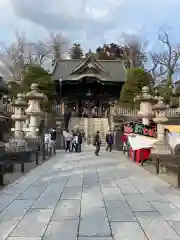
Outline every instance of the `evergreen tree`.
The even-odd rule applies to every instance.
[[[126,81],[121,91],[120,98],[120,102],[130,107],[133,107],[134,103],[134,99],[137,95],[141,93],[142,89],[143,86],[147,86],[151,89],[152,80],[152,76],[142,68],[131,68],[133,69],[128,69],[126,77]]]
[[[56,91],[55,87],[55,83],[51,80],[51,76],[45,69],[38,65],[35,65],[29,64],[25,66],[24,73],[24,79],[22,83],[18,84],[15,82],[10,82],[9,85],[11,86],[9,94],[10,97],[16,96],[18,92],[26,93],[30,91],[30,87],[32,83],[38,83],[39,89],[42,92],[48,97],[48,103],[43,104],[44,107],[50,107],[55,97]]]
[[[23,84],[22,82],[21,87],[21,91],[26,92],[28,92],[32,83],[38,83],[40,91],[44,93],[48,98],[49,100],[52,99],[55,92],[55,85],[53,81],[51,79],[51,75],[43,68],[37,65],[27,65],[25,71]]]
[[[69,52],[69,55],[71,59],[82,59],[83,57],[83,51],[81,45],[79,44],[74,43],[72,47]]]

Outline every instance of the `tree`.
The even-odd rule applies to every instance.
[[[83,51],[82,48],[80,44],[74,43],[72,47],[69,52],[69,55],[71,59],[82,59],[84,54],[83,55]]]
[[[123,33],[121,37],[122,37],[124,44],[125,45],[120,44],[121,48],[123,52],[122,55],[124,60],[126,61],[130,68],[143,67],[144,67],[144,65],[147,60],[147,56],[145,51],[148,44],[148,43],[144,38],[143,40],[140,36],[133,34],[131,34]]]
[[[145,61],[146,63],[147,57],[144,51],[145,46],[145,42],[144,45],[137,37],[136,39],[129,35],[123,34],[124,40],[124,46],[121,42],[121,44],[111,43],[109,44],[105,44],[101,47],[100,45],[96,50],[96,54],[98,59],[103,60],[112,60],[121,59],[125,61],[125,66],[128,68],[140,67],[144,67],[144,65]]]
[[[7,93],[8,97],[8,98],[12,99],[16,97],[17,95],[21,90],[21,85],[18,83],[14,81],[9,81],[8,84],[9,90],[8,91],[8,95]]]
[[[31,65],[26,65],[24,76],[24,80],[22,84],[21,85],[21,90],[22,92],[26,92],[30,91],[30,87],[32,83],[38,83],[40,91],[44,93],[48,98],[49,101],[53,100],[53,98],[55,94],[55,85],[53,81],[51,80],[51,76],[45,69],[40,66],[36,65],[33,65],[29,64]]]
[[[109,44],[105,44],[101,47],[100,45],[96,50],[96,54],[98,59],[101,60],[115,60],[119,58],[119,59],[121,58],[122,60],[122,54],[123,52],[120,46],[115,43],[111,43]]]
[[[60,33],[55,34],[51,32],[50,35],[50,37],[48,41],[49,50],[50,54],[51,52],[53,56],[55,60],[55,61],[60,59],[62,58],[64,54],[68,53],[69,40]]]
[[[33,49],[33,56],[34,60],[33,58],[34,61],[32,61],[32,64],[37,64],[41,66],[42,66],[44,62],[47,58],[49,54],[48,45],[43,41],[40,40],[36,42],[31,44]]]
[[[1,44],[0,55],[0,59],[9,72],[12,80],[14,80],[17,82],[22,82],[24,78],[24,68],[26,64],[35,64],[42,65],[47,56],[48,53],[47,49],[46,44],[41,41],[37,42],[38,43],[29,42],[24,33],[22,32],[18,32],[18,30],[15,34],[15,40],[12,44],[8,45],[7,45],[3,43]]]
[[[147,86],[151,89],[152,76],[142,68],[131,68],[127,70],[126,81],[121,91],[120,98],[120,102],[123,103],[128,106],[131,107],[134,105],[134,100],[135,96],[139,94],[141,91],[143,86]]]
[[[162,33],[158,33],[158,38],[161,44],[162,43],[163,44],[165,48],[162,52],[156,53],[152,53],[151,56],[152,61],[153,65],[151,72],[153,72],[155,77],[160,76],[163,78],[161,79],[165,79],[165,87],[168,87],[173,85],[173,78],[176,72],[179,71],[180,63],[180,44],[178,44],[174,46],[173,45],[170,40],[169,35],[167,32],[163,31]]]
[[[151,54],[151,58],[153,65],[152,69],[150,71],[154,76],[156,83],[159,79],[158,86],[159,84],[159,94],[164,97],[164,101],[168,104],[170,103],[172,95],[172,91],[174,78],[179,71],[180,69],[180,44],[173,45],[170,39],[169,35],[166,31],[162,31],[158,33],[158,39],[163,46],[164,46],[164,50],[158,53],[153,53]]]

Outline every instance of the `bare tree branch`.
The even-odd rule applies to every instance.
[[[63,57],[64,54],[68,54],[69,40],[61,34],[60,33],[56,34],[55,34],[51,32],[50,34],[50,38],[48,42],[49,48],[49,52],[53,54],[54,58],[57,60]]]
[[[22,82],[24,78],[24,69],[26,64],[35,64],[42,65],[45,59],[47,58],[48,54],[48,50],[47,46],[43,41],[39,41],[34,43],[33,42],[29,42],[24,33],[16,31],[15,36],[15,40],[12,44],[8,45],[7,45],[3,43],[0,44],[0,59],[3,63],[10,73],[11,77],[17,82]]]
[[[173,46],[170,40],[168,32],[163,31],[160,33],[158,33],[158,38],[161,43],[163,43],[165,48],[163,52],[151,54],[151,58],[153,65],[152,70],[150,71],[154,72],[154,77],[163,76],[166,78],[166,85],[172,85],[173,83],[173,79],[174,75],[179,68],[180,71],[180,65],[179,61],[180,57],[180,44]],[[159,69],[163,69],[163,71],[157,73],[155,70]]]
[[[147,59],[146,53],[145,50],[148,44],[148,42],[144,40],[146,39],[141,39],[138,35],[123,33],[121,36],[121,38],[125,44],[125,46],[122,46],[123,55],[124,59],[128,61],[131,68],[141,66],[143,66]]]
[[[32,43],[33,51],[34,61],[41,66],[42,66],[42,65],[47,58],[49,53],[48,46],[45,42],[41,41],[39,41],[35,43]]]

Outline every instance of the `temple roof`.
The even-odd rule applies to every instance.
[[[52,76],[53,80],[58,80],[62,79],[62,81],[75,81],[79,80],[84,77],[95,77],[99,79],[100,81],[115,82],[124,82],[125,78],[126,70],[122,61],[120,60],[96,60],[94,56],[92,54],[88,54],[87,58],[81,59],[61,59],[56,63],[52,72]]]

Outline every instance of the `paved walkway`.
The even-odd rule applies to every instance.
[[[175,240],[180,239],[180,192],[173,189],[166,183],[152,175],[140,167],[132,163],[125,157],[119,153],[108,153],[102,152],[100,157],[95,157],[91,151],[86,150],[86,152],[80,154],[58,153],[54,158],[33,170],[24,177],[9,186],[0,194],[0,240],[90,240]]]

